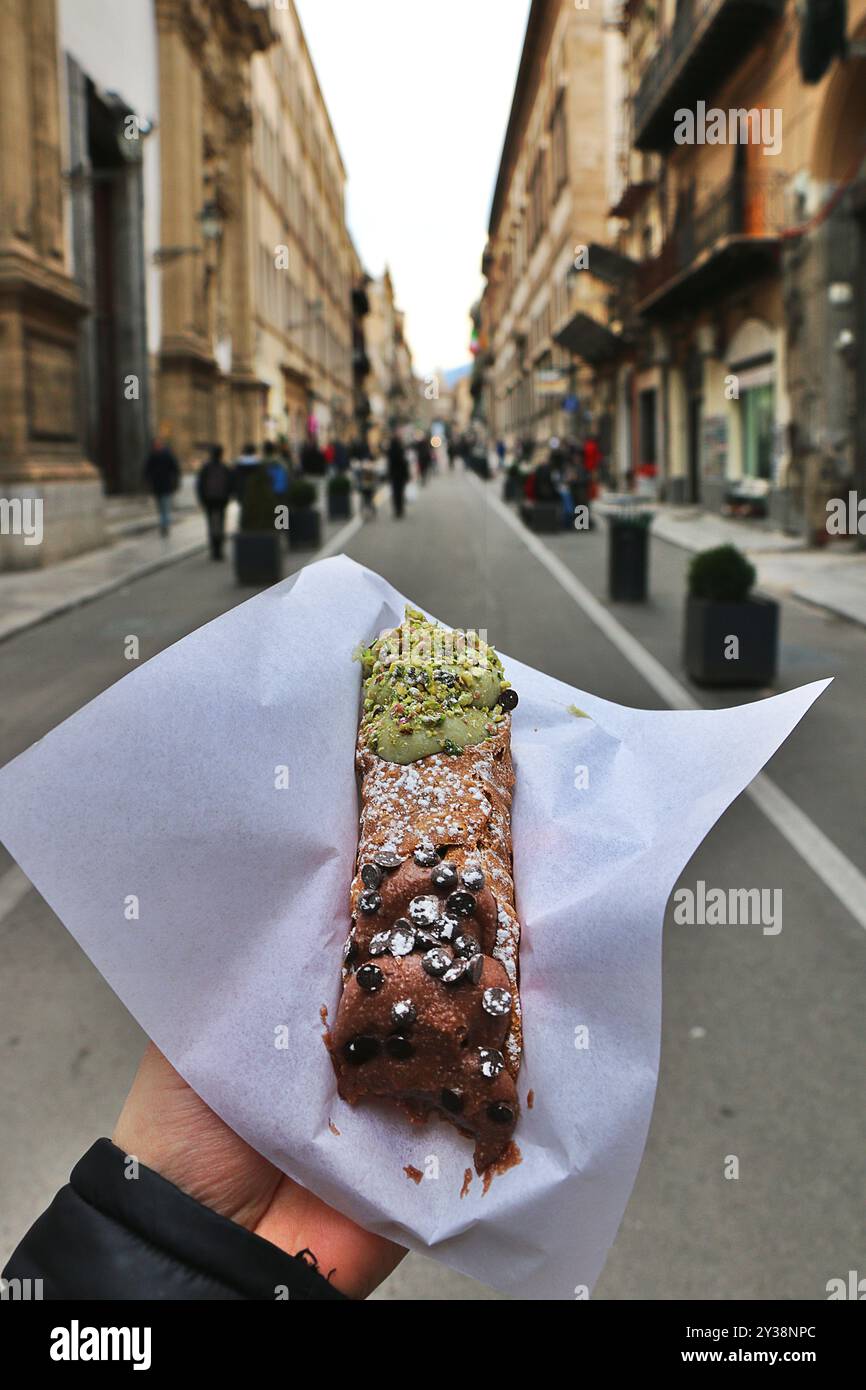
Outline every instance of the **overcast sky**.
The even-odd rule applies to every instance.
[[[469,308],[481,289],[480,265],[492,196],[529,8],[529,0],[295,0],[348,174],[347,207],[349,224],[365,268],[374,276],[390,265],[399,306],[406,311],[408,334],[419,373],[452,368],[469,360]]]

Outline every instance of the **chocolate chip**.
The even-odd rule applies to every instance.
[[[446,910],[459,916],[470,916],[476,911],[476,898],[469,892],[462,890],[458,890],[451,893],[446,902]]]
[[[427,951],[436,948],[440,945],[440,937],[435,928],[419,928],[415,934],[415,949],[419,949]]]
[[[361,1065],[379,1054],[381,1044],[377,1038],[369,1036],[357,1036],[346,1043],[343,1049],[343,1054],[347,1062],[353,1065]]]
[[[386,871],[391,871],[399,868],[402,862],[402,858],[393,852],[381,851],[376,853],[374,857],[376,866]]]
[[[383,972],[377,966],[370,964],[365,964],[357,972],[355,978],[360,988],[367,993],[374,993],[378,991],[384,982]]]
[[[469,865],[463,870],[462,877],[463,886],[468,889],[476,893],[481,891],[485,885],[485,876],[483,870],[479,867],[475,865]]]
[[[414,1003],[409,999],[404,999],[395,1002],[391,1009],[391,1018],[393,1023],[398,1026],[404,1028],[410,1027],[417,1020],[417,1013]]]
[[[380,894],[376,890],[368,889],[360,894],[358,901],[358,905],[361,912],[370,915],[377,914],[382,905],[382,899]]]
[[[453,985],[459,983],[467,973],[468,969],[468,962],[464,959],[458,958],[449,967],[442,976],[443,982],[448,985]]]
[[[439,891],[450,891],[457,887],[458,877],[456,868],[448,862],[443,862],[432,871],[431,878],[432,885]]]
[[[505,1103],[499,1102],[492,1102],[487,1108],[487,1115],[490,1120],[498,1124],[509,1124],[514,1121],[515,1115],[513,1109]]]
[[[505,1060],[502,1053],[496,1050],[484,1048],[478,1048],[480,1069],[484,1078],[495,1079],[504,1070]]]
[[[509,991],[496,987],[492,987],[485,990],[482,997],[482,1006],[487,1013],[496,1017],[505,1016],[511,1011],[512,997]]]
[[[412,923],[421,927],[431,927],[436,921],[439,916],[440,909],[438,900],[431,895],[414,897],[409,904],[408,911]]]
[[[404,1060],[413,1055],[414,1049],[412,1042],[406,1037],[398,1034],[388,1036],[385,1042],[385,1048],[389,1056],[398,1060]]]
[[[483,972],[484,958],[480,953],[471,957],[468,963],[468,971],[469,977],[472,983],[477,985],[481,980]]]
[[[439,864],[439,857],[434,849],[430,848],[418,847],[413,854],[414,861],[418,866],[426,868],[432,868]]]
[[[446,1088],[441,1091],[440,1102],[442,1107],[452,1113],[460,1113],[464,1105],[464,1099],[462,1091],[454,1089]]]
[[[452,963],[452,958],[449,952],[439,947],[434,947],[422,957],[422,966],[429,974],[435,977],[442,976]]]
[[[396,957],[407,956],[414,950],[416,942],[416,935],[410,923],[405,919],[398,919],[390,935],[389,950]]]
[[[457,955],[469,959],[479,953],[479,945],[475,938],[468,934],[461,934],[454,937],[452,945],[454,950]]]
[[[391,937],[391,932],[387,930],[374,934],[369,945],[369,954],[374,957],[382,955],[388,951]]]
[[[519,699],[517,692],[509,687],[501,691],[498,702],[505,710],[512,710],[517,706]]]
[[[343,961],[344,965],[348,966],[357,958],[358,952],[357,944],[353,936],[350,935],[346,940],[343,950]]]
[[[382,881],[383,875],[382,869],[376,863],[365,863],[361,868],[361,879],[367,889],[378,889]]]
[[[439,937],[445,941],[451,941],[455,931],[459,928],[460,920],[454,914],[444,913],[438,919],[435,925],[435,929]]]
[[[433,673],[434,680],[448,688],[456,686],[458,677],[453,673],[443,669],[436,669]]]

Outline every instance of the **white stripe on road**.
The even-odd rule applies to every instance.
[[[534,533],[530,532],[506,505],[472,476],[470,482],[484,493],[487,503],[518,536],[538,561],[661,698],[673,709],[704,709],[694,697],[614,616]],[[830,890],[860,926],[866,929],[866,877],[795,803],[762,772],[746,789],[746,793],[813,872]]]
[[[310,562],[318,561],[340,551],[364,524],[364,518],[360,515],[356,515],[342,528],[322,547],[316,551]]]
[[[16,864],[0,877],[0,924],[15,909],[28,893],[32,886],[31,881]]]

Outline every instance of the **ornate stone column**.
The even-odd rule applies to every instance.
[[[209,442],[220,441],[233,453],[248,439],[259,439],[262,386],[253,373],[251,280],[254,254],[251,230],[249,68],[251,54],[268,47],[275,37],[266,10],[251,7],[246,0],[220,0],[220,4],[206,4],[201,0],[156,0],[159,40],[162,185],[161,241],[164,252],[158,419],[169,434],[184,467],[194,467]],[[224,219],[222,242],[217,250],[204,245],[200,215],[205,204],[214,204]]]
[[[34,568],[100,544],[104,538],[101,480],[85,457],[81,442],[77,357],[80,320],[87,307],[69,272],[64,236],[58,54],[55,0],[0,0],[0,261],[0,501],[0,568]]]

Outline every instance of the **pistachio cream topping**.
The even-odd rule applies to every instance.
[[[517,703],[495,651],[473,631],[451,631],[427,620],[419,611],[407,607],[403,623],[354,653],[362,665],[364,694],[362,728],[370,748],[386,761],[403,765],[435,753],[454,754],[495,734],[505,716],[505,710]]]

